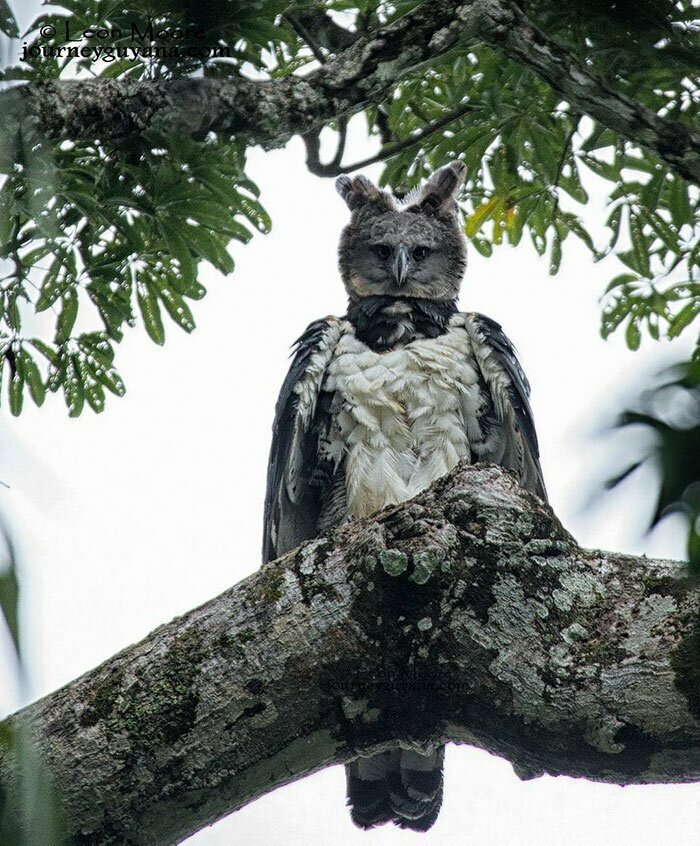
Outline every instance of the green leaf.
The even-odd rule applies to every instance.
[[[609,337],[622,323],[628,315],[630,311],[631,305],[627,290],[623,288],[623,291],[618,294],[611,302],[604,307],[601,316],[600,334],[605,339]]]
[[[93,372],[97,379],[113,394],[120,397],[126,393],[126,389],[123,381],[117,371],[112,367],[102,365],[93,367]]]
[[[21,374],[29,389],[30,395],[37,406],[42,406],[46,395],[46,387],[42,378],[38,367],[24,347],[23,347],[17,355],[16,361],[17,369]]]
[[[479,231],[483,224],[495,215],[502,204],[502,198],[494,196],[477,207],[471,215],[467,219],[465,223],[464,230],[467,237],[471,238]]]
[[[245,244],[249,242],[253,236],[253,233],[244,225],[232,219],[230,219],[223,228],[224,233]],[[269,231],[269,227],[266,227],[258,221],[256,224],[263,233]]]
[[[24,379],[18,367],[10,378],[8,389],[9,402],[10,410],[13,416],[18,416],[22,413],[24,394]]]
[[[617,258],[624,264],[640,276],[644,275],[642,268],[639,266],[637,254],[633,249],[628,251],[616,253]]]
[[[590,235],[575,215],[569,213],[565,213],[560,216],[562,220],[569,230],[585,243],[588,248],[594,255],[594,257],[598,255]]]
[[[13,212],[13,205],[10,197],[6,194],[0,194],[0,255],[6,256],[11,248],[11,243],[15,226],[15,216]]]
[[[70,276],[66,275],[60,275],[63,265],[63,255],[57,254],[53,260],[45,277],[41,289],[40,294],[35,307],[38,312],[44,311],[54,304],[68,289],[72,283]]]
[[[481,167],[484,154],[494,139],[494,133],[492,127],[476,127],[460,136],[460,146],[464,161],[467,166],[468,172],[478,171]]]
[[[77,291],[73,290],[68,290],[62,299],[63,306],[57,322],[56,331],[56,343],[60,344],[68,340],[74,328],[78,313],[78,300]]]
[[[186,281],[196,281],[197,271],[197,262],[193,257],[186,241],[174,227],[169,227],[163,226],[163,232],[168,249],[171,255],[177,259],[180,269],[182,275]],[[189,228],[186,223],[182,226]]]
[[[584,156],[580,159],[596,175],[609,181],[616,182],[620,179],[620,173],[618,168],[613,165],[590,156]]]
[[[670,206],[669,206],[673,223],[678,228],[685,224],[693,225],[693,214],[688,195],[688,187],[686,182],[681,178],[676,176],[671,187]]]
[[[649,225],[656,235],[670,251],[677,255],[681,253],[681,246],[679,242],[679,236],[672,228],[658,213],[649,211],[640,207],[639,215],[643,221]]]
[[[27,341],[33,346],[51,363],[56,362],[57,353],[56,351],[40,339],[34,338]]]
[[[588,201],[588,194],[581,183],[580,178],[576,164],[572,161],[571,168],[571,175],[565,176],[564,174],[560,175],[559,184],[573,199],[580,203],[585,205]]]
[[[485,239],[480,239],[476,237],[472,237],[470,243],[473,244],[477,251],[478,252],[485,257],[489,257],[492,255],[493,249],[492,245],[490,241]]]
[[[211,232],[202,226],[185,225],[182,231],[182,236],[203,259],[207,260],[218,270],[226,274],[231,273],[235,268],[234,262],[220,236]]]
[[[561,153],[561,142],[557,135],[534,121],[530,125],[530,137],[534,151],[543,170],[548,183],[552,184],[556,181]]]
[[[76,362],[76,355],[72,354],[66,354],[66,365],[62,382],[64,391],[64,396],[68,409],[70,417],[78,417],[83,410],[85,398],[85,393]]]
[[[66,375],[68,357],[62,348],[56,355],[55,361],[49,369],[47,381],[47,387],[50,391],[55,392],[63,385]]]
[[[22,314],[20,310],[18,301],[19,297],[18,289],[14,288],[6,293],[6,308],[4,316],[5,320],[9,326],[16,333],[20,332],[22,325]]]
[[[518,201],[514,210],[515,213],[511,224],[508,228],[508,240],[512,246],[517,246],[521,239],[524,227],[540,201],[539,196],[530,196]]]
[[[137,298],[138,302],[147,332],[153,341],[159,345],[163,345],[165,341],[165,333],[159,306],[157,295],[146,281],[138,285],[137,290]]]
[[[193,318],[191,311],[181,296],[175,291],[167,287],[161,279],[155,280],[153,285],[170,316],[178,325],[188,333],[193,331],[196,325]]]
[[[100,333],[88,333],[80,336],[78,342],[85,355],[85,363],[97,380],[116,396],[123,396],[126,390],[123,381],[113,365],[114,352],[105,336]]]
[[[642,226],[638,217],[631,214],[629,219],[630,225],[630,234],[633,252],[635,257],[635,265],[641,275],[648,278],[651,274],[650,269],[649,242],[646,236],[644,235]]]
[[[198,175],[201,181],[218,199],[227,204],[230,202],[232,196],[236,190],[239,180],[235,177],[218,173],[212,168],[208,168],[206,172]]]
[[[78,354],[74,356],[75,365],[81,381],[87,402],[95,413],[99,413],[104,410],[105,402],[104,390],[87,364],[83,356]]]
[[[628,348],[635,351],[640,348],[641,338],[641,333],[635,317],[630,319],[628,324],[625,336]]]
[[[635,282],[639,280],[639,276],[635,274],[623,273],[614,277],[605,289],[605,294],[616,288],[631,282]]]
[[[700,313],[700,299],[695,299],[684,306],[675,316],[671,321],[667,336],[670,338],[678,337],[686,327],[690,325]]]
[[[114,351],[109,342],[108,336],[102,332],[92,332],[81,334],[78,340],[79,346],[88,352],[111,364],[114,358]]]
[[[660,336],[658,321],[658,316],[650,313],[647,317],[647,328],[650,336],[655,340],[659,340]]]
[[[175,201],[167,205],[167,211],[183,219],[191,218],[197,221],[200,225],[207,226],[216,231],[226,231],[226,227],[230,222],[231,214],[228,208],[219,202],[199,200],[184,199]]]
[[[111,288],[109,283],[101,279],[95,278],[86,288],[87,293],[97,308],[103,321],[107,332],[111,338],[120,341],[123,334],[121,328],[125,322],[132,326],[135,319],[132,311],[131,300],[131,289],[129,284],[121,285],[115,290]]]
[[[648,210],[656,211],[658,206],[662,190],[664,186],[666,173],[665,169],[659,169],[651,178],[647,184],[640,192],[640,198]]]
[[[562,256],[561,241],[558,233],[555,231],[553,234],[551,247],[549,271],[550,275],[556,275],[558,272],[560,267]]]
[[[611,212],[606,222],[606,226],[611,229],[612,234],[607,249],[612,250],[616,244],[619,237],[622,212],[622,205],[618,205]]]
[[[546,238],[538,234],[531,228],[530,231],[531,239],[532,243],[536,250],[539,256],[543,256],[545,254],[547,245]]]
[[[19,621],[18,617],[19,585],[12,557],[8,568],[0,572],[0,609],[13,641],[15,651],[19,656]]]
[[[270,217],[261,205],[257,201],[250,199],[242,194],[237,194],[237,203],[240,207],[243,213],[256,227],[261,233],[266,233],[271,230],[272,224]],[[230,231],[233,237],[239,238],[238,231],[240,231],[240,225],[230,219],[230,224],[233,228],[223,230]]]
[[[653,175],[655,174],[657,166],[655,162],[648,157],[643,155],[632,155],[626,153],[617,157],[617,161],[624,167]],[[643,189],[643,187],[640,187],[640,194]]]

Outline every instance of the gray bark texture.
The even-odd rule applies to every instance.
[[[6,140],[42,138],[122,140],[149,127],[164,133],[185,133],[198,137],[211,130],[232,133],[269,149],[284,145],[293,135],[317,130],[336,117],[353,113],[383,98],[407,72],[464,42],[483,41],[544,79],[568,101],[575,112],[591,116],[629,140],[652,151],[680,176],[700,184],[700,137],[681,124],[663,118],[625,94],[613,89],[589,71],[568,49],[532,26],[513,0],[438,0],[423,3],[404,17],[368,35],[360,37],[311,74],[270,81],[207,78],[153,81],[95,79],[33,82],[0,93]]]
[[[581,549],[560,524],[550,507],[519,487],[512,474],[492,465],[460,466],[417,498],[314,540],[265,567],[215,599],[164,626],[74,682],[9,718],[10,727],[28,730],[43,755],[65,802],[69,846],[161,846],[172,844],[265,793],[319,769],[402,741],[448,740],[480,747],[510,760],[520,777],[564,774],[620,784],[700,781],[700,587],[684,577],[684,564]],[[8,785],[18,765],[6,755],[0,762],[0,773]]]

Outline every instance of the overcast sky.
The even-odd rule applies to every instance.
[[[289,346],[312,319],[344,311],[345,301],[336,266],[337,239],[348,213],[329,180],[319,180],[304,169],[302,144],[294,141],[284,151],[250,153],[250,175],[259,185],[275,228],[246,246],[233,245],[236,273],[226,279],[203,264],[201,277],[210,294],[193,308],[198,327],[191,337],[169,323],[165,348],[157,348],[140,329],[130,331],[118,349],[117,364],[128,386],[125,399],[110,398],[105,413],[69,420],[62,399],[51,395],[41,410],[28,404],[19,421],[10,418],[4,403],[0,415],[0,476],[11,488],[0,490],[0,504],[20,543],[23,593],[22,618],[33,699],[58,688],[175,616],[214,596],[258,568],[266,464],[275,399],[288,364]],[[650,539],[640,533],[651,507],[653,476],[640,474],[593,509],[582,508],[597,483],[617,467],[624,444],[602,438],[598,429],[655,369],[687,352],[688,346],[645,343],[637,354],[625,350],[622,337],[603,342],[598,335],[600,293],[616,271],[611,262],[594,265],[585,248],[567,249],[559,276],[552,278],[525,237],[520,248],[501,247],[488,262],[472,250],[460,301],[462,309],[481,311],[499,321],[518,348],[533,389],[532,402],[541,445],[543,469],[553,509],[584,546],[679,559],[683,553],[683,532],[670,520]],[[620,846],[696,846],[700,824],[700,785],[619,788],[556,777],[520,783],[507,762],[465,747],[447,749],[445,803],[437,825],[419,841],[428,844],[589,846],[593,843]],[[270,794],[187,841],[192,846],[216,846],[233,843],[342,844],[409,843],[417,836],[388,827],[366,834],[354,828],[344,807],[343,767],[335,767]],[[6,662],[0,677],[0,710],[6,712],[21,703]],[[366,153],[357,125],[347,159]],[[585,211],[591,221],[601,218],[600,204]]]

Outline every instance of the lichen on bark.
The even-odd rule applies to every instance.
[[[698,704],[699,587],[683,577],[683,565],[580,549],[547,505],[520,488],[510,473],[490,465],[462,465],[417,498],[331,532],[270,563],[236,587],[160,629],[80,679],[10,718],[9,725],[30,731],[63,793],[71,846],[122,844],[154,846],[176,842],[265,792],[322,767],[402,741],[420,748],[430,742],[470,743],[510,759],[520,777],[562,773],[618,783],[700,781],[700,711]],[[9,783],[15,764],[0,751],[0,780]]]

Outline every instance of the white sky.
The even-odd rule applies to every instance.
[[[336,244],[348,212],[330,182],[307,173],[299,140],[283,151],[250,153],[250,175],[260,185],[274,232],[232,249],[238,267],[228,279],[203,266],[202,279],[210,294],[193,308],[198,327],[191,337],[169,323],[165,348],[155,347],[142,330],[131,331],[118,349],[117,364],[128,386],[125,399],[110,398],[105,413],[69,420],[62,399],[52,395],[38,411],[30,402],[19,420],[0,410],[0,477],[12,487],[0,490],[0,504],[20,542],[23,592],[22,625],[27,647],[31,699],[45,694],[85,672],[167,620],[211,598],[258,567],[266,464],[275,399],[288,364],[288,347],[313,318],[344,311],[345,298],[336,267]],[[519,248],[501,247],[488,262],[472,251],[460,302],[463,310],[480,310],[499,321],[516,345],[533,388],[532,400],[551,503],[564,524],[586,546],[675,558],[683,556],[683,533],[670,520],[650,539],[640,533],[651,507],[652,477],[641,475],[592,511],[582,508],[595,483],[617,467],[624,444],[602,442],[597,429],[654,369],[688,351],[688,344],[652,344],[647,338],[638,354],[627,351],[621,337],[603,343],[598,334],[600,293],[616,271],[611,261],[594,266],[585,248],[567,249],[559,276],[552,278],[525,238]],[[477,843],[486,846],[587,846],[591,844],[696,846],[700,822],[700,785],[621,788],[562,778],[519,782],[507,762],[465,747],[447,749],[445,802],[437,825],[418,842],[428,844]],[[343,768],[335,767],[269,794],[185,842],[194,846],[217,846],[237,842],[304,844],[409,844],[418,836],[387,827],[366,834],[352,827],[344,803]],[[15,690],[5,642],[0,673],[0,712],[7,712],[26,699]],[[347,160],[366,153],[356,135]],[[601,219],[600,207],[586,211],[591,220]]]

